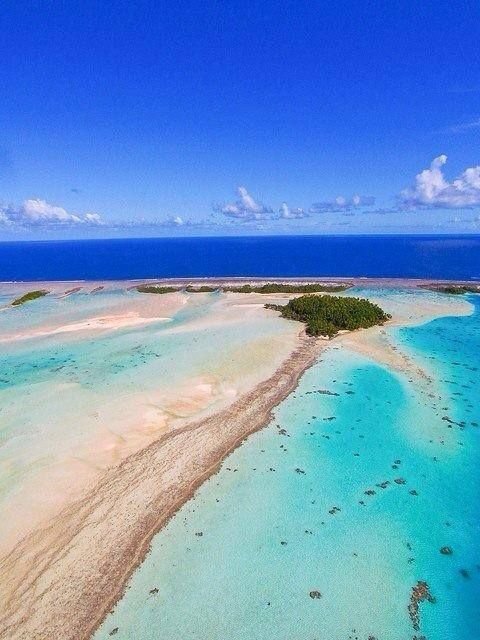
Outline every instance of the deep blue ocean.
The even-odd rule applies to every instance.
[[[0,243],[0,281],[53,280],[104,280],[173,277],[257,276],[262,277],[319,277],[323,276],[356,277],[400,277],[472,280],[480,279],[480,236],[305,236],[123,239],[60,241],[10,242]]]

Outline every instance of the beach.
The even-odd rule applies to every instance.
[[[135,568],[144,560],[153,537],[206,480],[217,472],[223,460],[249,436],[271,422],[273,409],[295,390],[303,373],[318,361],[325,349],[342,348],[428,385],[432,379],[428,368],[394,345],[383,327],[341,335],[330,342],[306,336],[300,324],[280,319],[275,313],[262,308],[266,302],[286,300],[285,296],[272,297],[255,294],[191,294],[174,293],[163,296],[131,294],[133,284],[122,284],[118,303],[118,283],[102,291],[102,296],[112,296],[105,308],[97,302],[87,313],[65,309],[62,324],[46,300],[44,315],[35,323],[25,316],[21,332],[6,325],[0,337],[24,350],[27,344],[68,338],[78,348],[86,338],[92,345],[114,334],[124,341],[130,332],[135,332],[135,345],[147,330],[154,343],[165,338],[178,343],[178,357],[203,336],[207,343],[217,336],[216,348],[199,351],[197,370],[188,371],[191,364],[186,357],[185,372],[149,389],[149,401],[145,403],[145,390],[131,389],[118,410],[105,412],[101,421],[117,420],[118,432],[108,433],[97,425],[91,438],[80,444],[90,452],[77,460],[75,472],[81,479],[71,491],[71,476],[67,475],[65,490],[48,502],[47,517],[36,517],[18,531],[21,516],[9,530],[0,566],[2,573],[2,638],[89,638],[121,596]],[[405,289],[388,290],[377,284],[366,293],[392,314],[391,328],[421,324],[443,316],[469,316],[472,306],[466,301]],[[73,286],[45,284],[59,293]],[[151,381],[153,364],[147,362],[144,375]],[[137,407],[150,406],[140,421]],[[32,494],[32,486],[25,482],[24,492]],[[61,299],[73,301],[80,291]],[[133,406],[131,419],[123,410]],[[60,464],[73,463],[70,454]],[[103,285],[88,284],[89,292]],[[67,383],[82,386],[78,379]],[[1,292],[10,295],[6,284]],[[51,482],[48,468],[44,478]],[[358,287],[351,294],[363,294]]]

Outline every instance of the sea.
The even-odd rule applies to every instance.
[[[0,281],[85,280],[107,280],[176,277],[321,277],[389,277],[475,280],[480,278],[480,235],[434,236],[421,235],[409,236],[317,236],[204,237],[16,242],[0,242]]]

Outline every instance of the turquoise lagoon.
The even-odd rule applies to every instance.
[[[44,516],[45,510],[53,509],[98,475],[104,468],[151,441],[161,430],[160,421],[165,414],[173,415],[168,402],[172,392],[187,397],[193,387],[204,382],[212,387],[212,395],[200,403],[199,413],[211,410],[229,398],[229,392],[245,379],[255,379],[262,371],[276,368],[275,359],[282,357],[282,350],[265,362],[257,362],[248,355],[263,348],[271,355],[272,346],[293,338],[292,328],[277,316],[237,314],[225,324],[214,322],[223,298],[217,294],[187,296],[184,305],[174,312],[169,320],[110,331],[78,331],[5,341],[5,336],[18,335],[44,327],[66,325],[108,315],[145,302],[145,295],[120,287],[106,290],[94,295],[82,292],[66,297],[53,294],[20,307],[8,306],[17,292],[5,285],[0,295],[0,509],[0,546],[8,546],[10,537]],[[180,409],[173,417],[182,420]],[[240,362],[243,368],[239,369],[231,364]]]
[[[429,372],[431,379],[423,382],[395,372],[332,344],[317,364],[305,373],[297,390],[276,408],[273,423],[253,436],[225,460],[220,472],[209,480],[153,540],[150,553],[129,582],[126,593],[95,635],[95,640],[189,640],[402,640],[426,638],[430,640],[474,640],[480,637],[480,495],[479,434],[480,300],[471,296],[475,311],[472,316],[440,318],[420,326],[389,329],[389,337]],[[420,627],[416,631],[408,612],[412,590],[419,580],[427,582],[434,601],[419,603]]]

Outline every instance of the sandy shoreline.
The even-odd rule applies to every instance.
[[[295,388],[302,373],[311,366],[325,346],[324,342],[302,335],[299,346],[274,374],[221,412],[166,435],[106,472],[99,482],[79,501],[66,508],[44,528],[24,538],[0,564],[2,583],[0,591],[4,609],[1,620],[1,638],[16,639],[49,639],[76,640],[89,638],[121,595],[132,572],[144,558],[152,537],[209,476],[216,472],[223,458],[234,449],[249,435],[270,422],[272,409]]]
[[[245,284],[260,285],[267,283],[303,284],[313,283],[336,284],[343,283],[358,287],[399,288],[421,288],[429,286],[446,285],[454,283],[460,285],[471,285],[480,284],[478,280],[388,277],[331,276],[301,277],[283,277],[275,276],[269,277],[243,276],[241,277],[190,277],[152,278],[117,280],[17,281],[0,281],[0,292],[8,293],[14,290],[23,291],[33,289],[46,288],[53,294],[64,296],[67,292],[70,296],[75,292],[94,293],[101,289],[106,291],[121,288],[133,289],[143,284],[156,284],[170,286],[206,285],[215,286],[237,286]]]

